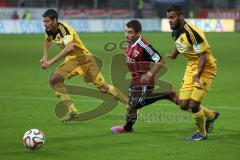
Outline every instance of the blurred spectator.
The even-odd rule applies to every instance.
[[[189,18],[194,18],[194,12],[191,8],[189,11]]]
[[[30,12],[27,10],[26,10],[23,15],[22,19],[27,20],[31,19],[32,17],[31,12]]]
[[[26,7],[27,2],[24,0],[20,0],[19,2],[19,6],[22,7]]]
[[[19,15],[16,9],[12,14],[11,17],[11,19],[19,19]]]
[[[142,14],[144,6],[144,1],[142,0],[138,0],[137,3],[136,17],[137,18],[143,18],[143,14]]]

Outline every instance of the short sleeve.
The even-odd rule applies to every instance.
[[[195,30],[190,27],[189,26],[189,30],[188,28],[186,34],[188,40],[190,44],[192,44],[194,52],[197,53],[201,53],[205,51],[208,47],[206,43],[205,44],[204,39],[200,33],[199,33]]]
[[[143,47],[145,55],[146,54],[147,54],[147,58],[148,56],[151,61],[156,63],[160,61],[162,58],[161,56],[156,49],[155,49],[150,45],[146,45],[148,46]]]
[[[59,26],[60,33],[63,38],[62,38],[65,45],[68,43],[73,41],[73,29],[69,26],[67,26],[62,24],[60,25]]]

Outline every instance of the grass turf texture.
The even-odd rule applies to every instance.
[[[239,79],[239,44],[240,38],[239,33],[207,33],[206,36],[212,48],[214,55],[218,61],[218,74],[208,95],[204,99],[203,104],[211,109],[220,111],[221,115],[217,121],[214,131],[208,136],[208,140],[199,142],[186,142],[183,137],[191,136],[195,131],[194,122],[189,114],[180,110],[172,104],[166,101],[160,101],[143,109],[140,113],[140,119],[135,126],[135,133],[116,135],[110,133],[110,128],[115,125],[123,123],[124,109],[123,105],[119,104],[117,108],[103,117],[87,122],[76,122],[65,124],[60,123],[56,118],[54,114],[54,106],[58,101],[48,85],[48,78],[50,74],[54,69],[56,65],[45,71],[40,68],[39,61],[43,52],[43,35],[1,35],[0,39],[1,53],[0,64],[1,81],[0,86],[0,160],[29,159],[86,159],[157,159],[202,159],[237,159],[240,155],[240,132],[239,117],[240,113],[239,92],[240,86],[238,85]],[[102,71],[107,82],[111,82],[110,76],[111,58],[114,54],[123,53],[119,49],[109,52],[104,51],[104,45],[109,41],[119,43],[123,40],[123,33],[87,34],[80,33],[80,37],[91,52],[105,62]],[[37,128],[42,130],[46,137],[46,144],[39,150],[32,152],[23,147],[22,140],[23,133],[31,128]],[[162,78],[172,83],[178,90],[185,68],[185,61],[181,56],[175,61],[167,61],[168,71]],[[171,40],[170,33],[144,33],[145,38],[163,55],[173,49],[173,41]],[[93,108],[100,103],[94,100],[96,99],[81,96],[73,98],[77,100],[77,108],[81,111]],[[84,85],[81,78],[77,77],[68,81],[69,84]],[[50,56],[55,54],[60,50],[53,46],[50,52]]]

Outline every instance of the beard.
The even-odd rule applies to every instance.
[[[170,28],[173,30],[177,30],[181,28],[181,22],[179,18],[178,18],[175,25],[172,27]]]

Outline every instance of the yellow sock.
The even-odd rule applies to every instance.
[[[204,115],[207,119],[213,119],[215,115],[216,114],[212,111],[202,106],[200,107],[203,109]]]
[[[76,112],[78,111],[72,101],[71,98],[67,93],[66,87],[65,87],[64,83],[60,83],[54,86],[54,87],[57,97],[62,101],[65,101],[64,103],[65,106],[69,106],[68,108],[69,112]],[[69,100],[67,101],[64,100]]]
[[[78,111],[72,101],[69,95],[67,94],[61,94],[58,92],[56,92],[57,96],[61,101],[70,100],[65,102],[67,103],[63,103],[66,105],[64,106],[70,106],[68,108],[69,112],[77,112]],[[69,104],[70,103],[72,104]]]
[[[195,119],[197,127],[200,133],[205,136],[207,134],[205,129],[205,125],[204,114],[202,107],[199,112],[195,113],[193,113],[193,116]]]
[[[108,85],[109,87],[108,93],[120,100],[122,103],[127,104],[128,102],[128,98],[117,88],[111,85]]]
[[[69,108],[69,112],[78,112],[78,111],[73,103],[72,103]]]

